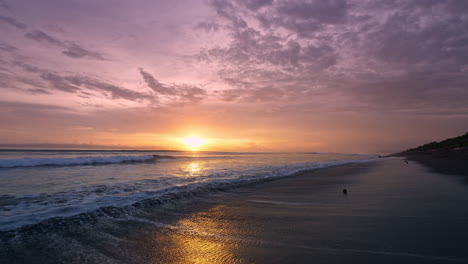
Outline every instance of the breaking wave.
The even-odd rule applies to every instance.
[[[0,159],[0,168],[26,167],[43,166],[58,166],[81,165],[108,164],[111,163],[137,162],[141,162],[153,160],[157,158],[168,158],[164,156],[152,155],[143,155],[141,156],[103,156],[83,157],[61,158],[32,158],[10,159]]]
[[[0,204],[10,208],[11,217],[5,217],[4,221],[0,223],[0,232],[38,223],[48,219],[47,223],[54,223],[61,222],[70,217],[75,218],[109,217],[119,217],[131,214],[135,210],[155,206],[178,199],[191,197],[195,195],[228,189],[295,175],[309,171],[332,166],[354,163],[364,163],[376,160],[377,159],[366,159],[362,160],[350,160],[332,161],[296,166],[279,166],[274,168],[274,172],[263,174],[245,175],[238,178],[224,179],[219,179],[213,175],[202,181],[180,183],[172,182],[168,186],[162,187],[160,181],[148,180],[138,183],[152,190],[139,190],[138,186],[125,185],[117,186],[102,186],[98,189],[82,190],[78,193],[59,193],[57,197],[52,194],[29,197],[0,196]],[[30,209],[35,206],[34,215],[23,209]],[[164,181],[169,179],[161,179]]]

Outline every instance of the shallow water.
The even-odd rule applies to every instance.
[[[159,223],[159,228],[136,228],[131,231],[135,247],[141,250],[138,256],[149,257],[148,263],[341,263],[468,263],[468,228],[466,224],[468,220],[468,190],[462,178],[435,173],[416,163],[406,164],[400,157],[376,162],[338,167],[232,190],[227,193],[218,194],[219,203],[202,200],[190,206],[178,206],[172,213],[177,212],[183,216],[162,217],[155,211],[151,218]],[[342,193],[343,187],[348,189],[347,196]]]
[[[139,207],[131,212],[108,209],[65,219],[54,219],[12,232],[0,233],[0,261],[16,263],[289,263],[468,263],[468,225],[468,191],[462,177],[434,173],[427,168],[417,163],[406,164],[399,158],[337,166],[241,187],[189,196],[146,207]],[[342,193],[343,187],[348,189],[347,196]]]
[[[35,150],[0,150],[0,230],[9,230],[55,217],[67,217],[87,212],[92,212],[104,207],[125,207],[146,199],[153,199],[173,193],[183,193],[196,191],[201,188],[212,187],[238,182],[242,182],[289,175],[295,172],[359,160],[375,159],[370,155],[298,153],[238,153],[216,152],[173,152],[121,151],[49,150],[45,151]]]

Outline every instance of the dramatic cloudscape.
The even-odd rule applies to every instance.
[[[41,143],[109,145],[119,147],[184,149],[183,137],[196,136],[205,139],[204,150],[265,151],[308,151],[386,153],[411,147],[425,142],[465,133],[468,129],[468,0],[244,0],[184,1],[124,0],[0,0],[0,144],[37,144]]]

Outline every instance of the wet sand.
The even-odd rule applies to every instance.
[[[467,177],[466,181],[468,184],[468,148],[460,148],[456,149],[446,150],[441,150],[429,152],[420,152],[416,151],[410,152],[405,152],[397,155],[405,157],[409,160],[414,161],[421,163],[435,171],[443,174],[458,175]]]
[[[421,164],[414,162],[406,165],[403,158],[392,158],[375,162],[340,166],[313,171],[295,176],[179,200],[139,212],[124,219],[119,217],[93,223],[77,224],[60,224],[53,232],[37,229],[26,231],[16,240],[3,238],[3,248],[0,252],[0,263],[468,263],[468,188],[459,178],[436,173]],[[343,187],[349,191],[346,196],[342,192]]]

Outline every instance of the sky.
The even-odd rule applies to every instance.
[[[235,151],[306,151],[362,153],[391,153],[432,141],[463,134],[468,131],[468,1],[462,0],[211,0],[133,0],[0,0],[0,144],[38,144],[42,143],[104,145],[124,148],[185,149],[181,137],[197,136],[207,140],[202,150]]]

